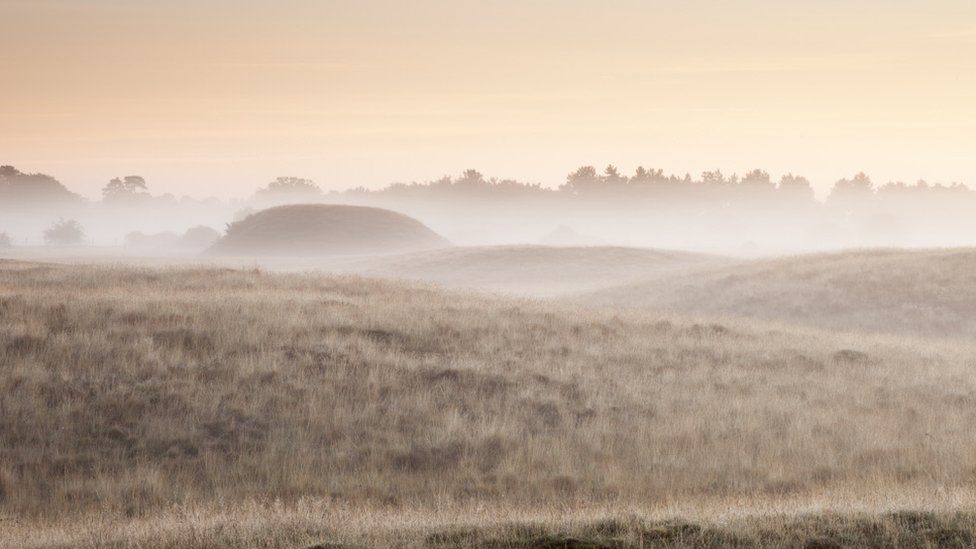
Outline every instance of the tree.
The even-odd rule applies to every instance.
[[[54,203],[77,203],[82,201],[81,197],[71,192],[53,177],[41,173],[29,174],[21,172],[12,166],[0,166],[0,210],[4,206],[19,207],[25,205],[40,205]]]
[[[293,177],[278,177],[264,188],[259,188],[254,197],[259,199],[279,202],[300,201],[304,201],[316,199],[322,195],[322,191],[312,180],[303,178]]]
[[[714,171],[707,171],[702,173],[701,178],[702,182],[706,184],[723,184],[727,181],[719,169]]]
[[[303,178],[291,177],[278,177],[265,188],[264,191],[275,193],[321,194],[321,189],[312,180]]]
[[[102,190],[103,199],[107,201],[128,201],[133,199],[149,197],[148,188],[144,177],[132,175],[121,178],[113,178]]]
[[[466,169],[454,183],[456,186],[467,187],[473,187],[486,186],[487,183],[484,178],[483,174],[474,169]]]
[[[612,165],[608,165],[605,169],[603,179],[603,183],[610,185],[616,185],[625,183],[628,181],[627,177],[621,175],[616,167]]]
[[[648,169],[639,165],[634,174],[630,179],[630,183],[637,185],[642,185],[656,183],[665,183],[669,181],[668,177],[664,175],[663,170],[654,168]]]
[[[772,182],[768,173],[760,169],[754,169],[743,176],[740,182],[741,185],[754,188],[773,189],[774,185]]]
[[[869,177],[864,172],[860,172],[850,179],[842,179],[836,182],[827,200],[833,202],[839,201],[843,202],[858,201],[862,201],[870,198],[874,196],[874,187]]]
[[[13,246],[12,240],[7,233],[0,232],[0,249],[9,248]]]
[[[792,172],[782,176],[777,190],[780,195],[788,198],[800,201],[814,201],[814,191],[810,183],[805,177],[792,175]]]
[[[599,181],[596,170],[593,166],[583,166],[568,175],[565,185],[560,186],[560,190],[566,191],[572,194],[577,194],[591,188],[595,187]]]
[[[45,242],[49,245],[74,245],[83,244],[85,237],[85,233],[80,223],[75,220],[69,220],[61,219],[50,228],[44,231],[44,236]]]

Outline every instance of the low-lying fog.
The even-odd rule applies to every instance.
[[[40,254],[70,245],[74,255],[126,253],[138,256],[190,256],[201,253],[232,223],[269,206],[293,203],[357,204],[391,209],[417,219],[458,246],[525,244],[564,246],[620,246],[676,249],[737,256],[755,256],[857,247],[947,247],[976,245],[976,193],[961,185],[944,185],[888,183],[878,186],[862,173],[837,182],[825,200],[817,200],[807,179],[787,174],[776,180],[758,169],[741,177],[708,172],[696,178],[664,175],[661,171],[640,169],[629,177],[610,167],[602,173],[588,166],[571,173],[557,190],[513,181],[490,180],[471,169],[457,177],[421,184],[395,184],[376,192],[359,189],[324,194],[312,181],[283,177],[239,200],[196,199],[163,194],[139,176],[109,181],[100,200],[83,200],[51,176],[22,173],[10,166],[0,168],[0,235],[0,245]]]

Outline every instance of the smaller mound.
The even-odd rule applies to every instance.
[[[705,265],[724,264],[729,261],[721,258],[685,252],[618,247],[560,247],[525,245],[510,246],[462,247],[371,260],[358,266],[357,273],[373,276],[426,281],[446,286],[543,297],[595,290],[646,279],[653,275],[700,268]]]
[[[411,252],[440,248],[450,245],[446,240],[415,219],[393,211],[378,208],[342,205],[311,204],[280,206],[260,211],[228,226],[226,235],[210,248],[209,252],[216,255],[259,256],[307,256],[360,255]]]

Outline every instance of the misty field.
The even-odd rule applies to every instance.
[[[833,545],[970,546],[976,541],[976,344],[801,329],[783,330],[745,321],[716,323],[648,312],[491,297],[422,285],[316,274],[270,274],[254,269],[63,266],[5,261],[0,270],[0,546],[307,546],[322,544],[431,546],[560,547],[587,542],[598,546]]]

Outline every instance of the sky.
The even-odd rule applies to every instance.
[[[246,196],[278,175],[309,177],[326,189],[380,187],[395,181],[428,180],[474,167],[488,175],[556,186],[577,166],[614,164],[627,173],[639,165],[682,174],[717,169],[730,173],[762,168],[777,176],[788,171],[808,176],[821,193],[837,179],[864,170],[879,184],[890,180],[976,183],[976,2],[966,1],[842,0],[799,1],[425,0],[0,0],[0,163],[54,175],[72,189],[93,198],[112,176],[143,174],[153,192],[224,197]]]

